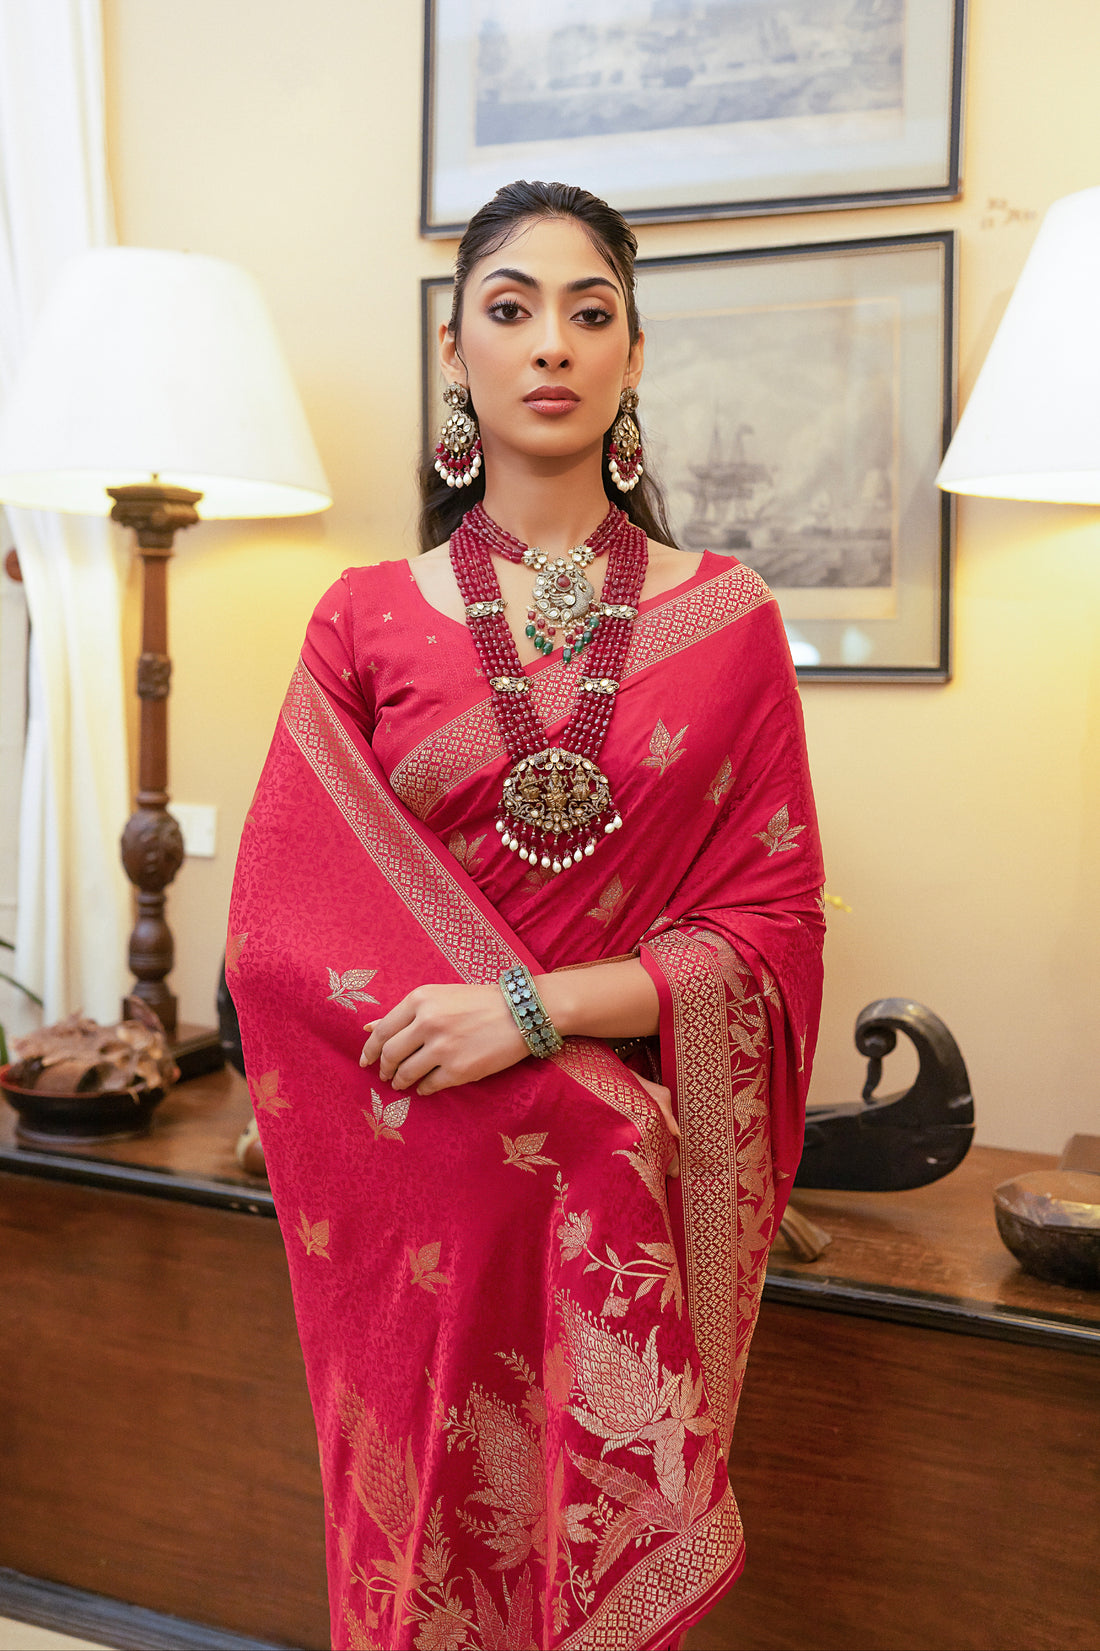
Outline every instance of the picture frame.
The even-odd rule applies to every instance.
[[[955,199],[959,194],[967,0],[677,0],[425,0],[421,234],[453,238],[498,187],[519,177],[581,184],[614,204],[633,223],[649,223]]]
[[[762,573],[777,597],[800,678],[825,681],[946,682],[951,672],[952,501],[933,481],[953,427],[955,380],[955,233],[935,232],[638,260],[637,300],[646,337],[639,415],[649,467],[665,490],[674,538],[683,549],[735,555]],[[439,438],[443,409],[436,343],[439,323],[449,320],[452,288],[447,278],[422,281],[424,437],[429,452]]]

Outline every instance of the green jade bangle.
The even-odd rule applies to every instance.
[[[499,976],[499,983],[512,1015],[531,1054],[542,1059],[555,1054],[563,1048],[563,1042],[539,997],[530,971],[524,965],[516,965]]]

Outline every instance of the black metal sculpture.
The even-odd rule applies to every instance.
[[[855,1029],[856,1048],[869,1059],[862,1100],[808,1113],[805,1146],[795,1186],[860,1191],[900,1191],[924,1185],[944,1177],[963,1160],[974,1136],[974,1110],[968,1075],[960,1050],[948,1028],[931,1010],[913,1001],[897,998],[871,1002],[858,1016]],[[883,1059],[896,1047],[898,1029],[910,1037],[920,1060],[916,1080],[908,1091],[875,1100],[874,1092],[881,1080]]]

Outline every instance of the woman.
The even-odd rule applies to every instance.
[[[453,318],[439,344],[452,415],[424,486],[423,557],[347,571],[317,607],[241,844],[227,967],[289,1262],[324,1471],[334,1645],[357,1647],[669,1647],[740,1572],[744,1538],[724,1466],[768,1248],[796,1169],[820,996],[821,870],[795,681],[775,604],[757,576],[728,558],[673,550],[632,419],[644,357],[633,292],[634,237],[617,213],[579,188],[515,183],[473,218],[457,257]]]

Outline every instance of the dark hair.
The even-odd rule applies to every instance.
[[[618,279],[625,298],[630,344],[637,341],[640,329],[635,297],[634,265],[638,241],[624,218],[604,201],[582,188],[555,183],[518,181],[502,187],[471,219],[456,253],[451,330],[457,335],[460,327],[465,286],[472,266],[504,245],[522,222],[536,218],[570,217],[578,222]],[[465,512],[485,494],[484,466],[472,485],[451,490],[434,469],[434,459],[428,456],[420,467],[421,510],[419,520],[419,548],[423,552],[449,539]],[[605,494],[653,539],[672,544],[664,498],[648,467],[636,487],[628,493],[619,493],[603,461],[602,472]],[[472,400],[466,410],[475,413]]]

